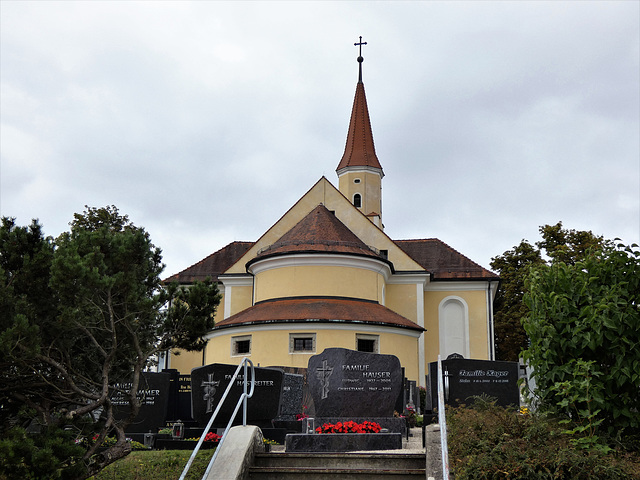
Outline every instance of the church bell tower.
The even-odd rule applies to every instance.
[[[339,181],[339,190],[346,197],[379,228],[383,230],[382,217],[382,180],[384,173],[376,155],[362,75],[362,45],[368,44],[360,38],[360,42],[353,44],[360,47],[360,53],[357,59],[359,66],[359,76],[352,110],[344,154],[336,170]]]

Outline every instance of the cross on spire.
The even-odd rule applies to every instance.
[[[362,42],[362,36],[359,36],[360,42],[358,43],[354,43],[354,46],[359,46],[359,55],[361,58],[362,54],[362,45],[367,45],[367,42]]]
[[[362,63],[364,59],[363,60],[362,53],[362,45],[367,45],[367,42],[362,42],[362,36],[359,36],[360,41],[358,43],[354,43],[354,46],[359,46],[359,55],[357,59],[357,60],[359,64],[359,78],[358,83],[362,83]]]

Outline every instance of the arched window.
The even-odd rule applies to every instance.
[[[439,310],[439,320],[440,352],[441,358],[445,359],[451,354],[456,353],[460,354],[466,358],[469,358],[469,330],[468,307],[466,303],[462,298],[454,296],[449,296],[440,303]]]
[[[359,194],[355,194],[353,198],[353,203],[355,207],[360,208],[362,207],[362,202],[361,195]]]

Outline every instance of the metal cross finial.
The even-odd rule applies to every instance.
[[[359,36],[360,41],[358,42],[360,43],[354,43],[354,46],[359,46],[359,57],[362,57],[362,45],[367,45],[367,42],[362,42],[362,36]]]
[[[357,59],[357,60],[359,64],[359,78],[358,83],[362,83],[362,63],[364,59],[363,60],[362,53],[362,45],[367,45],[367,42],[362,42],[362,36],[359,36],[360,41],[358,43],[354,43],[354,46],[359,46],[359,55]]]

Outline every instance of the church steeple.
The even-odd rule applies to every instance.
[[[360,38],[360,42],[353,45],[360,47],[360,54],[357,59],[359,66],[359,76],[354,99],[344,154],[336,170],[339,178],[339,190],[378,226],[382,229],[381,216],[382,211],[381,196],[381,180],[384,175],[381,165],[376,155],[362,75],[362,64],[364,60],[361,53],[362,45],[368,44]]]

